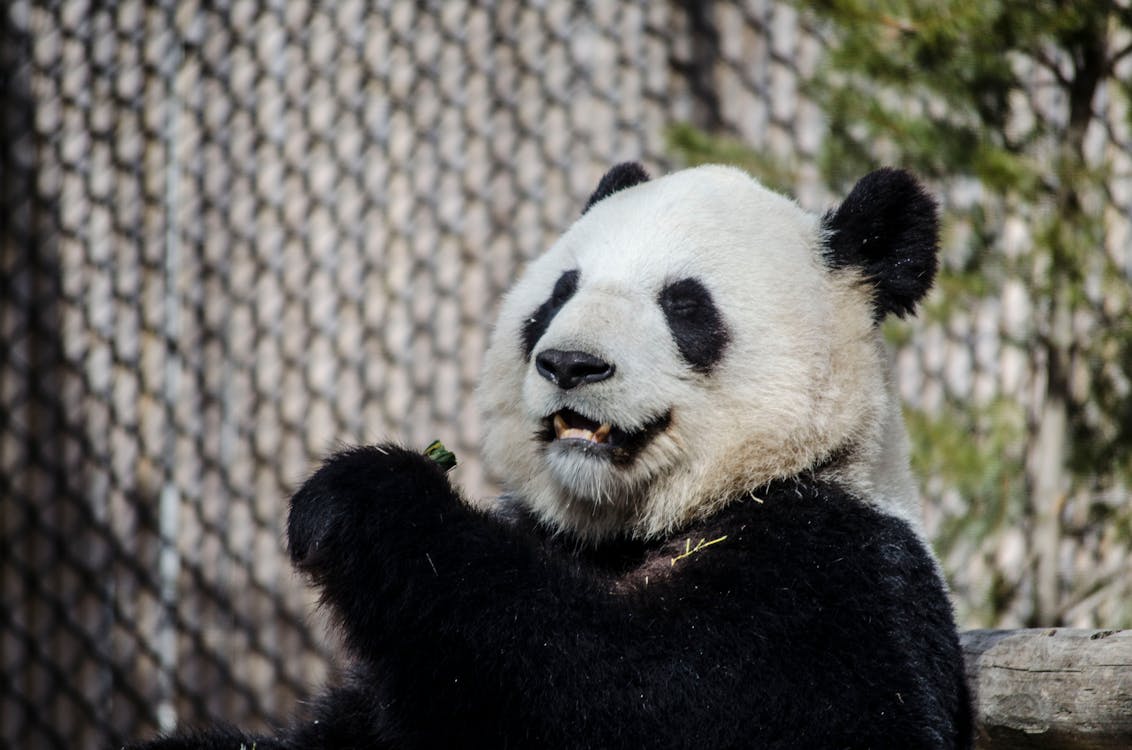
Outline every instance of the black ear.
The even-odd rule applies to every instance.
[[[842,204],[823,218],[823,226],[827,230],[826,261],[833,268],[858,267],[874,288],[874,315],[878,323],[890,312],[902,317],[914,311],[916,304],[931,287],[938,267],[939,232],[936,202],[909,173],[898,169],[886,168],[868,174],[857,183]]]
[[[615,165],[602,177],[596,189],[589,199],[582,212],[584,214],[596,203],[619,191],[647,181],[649,177],[643,166],[636,162],[626,162]]]

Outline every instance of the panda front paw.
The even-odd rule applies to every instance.
[[[381,544],[382,536],[417,524],[405,523],[404,517],[421,514],[432,504],[452,498],[454,494],[441,468],[425,455],[391,444],[350,447],[330,456],[292,497],[287,532],[291,560],[296,568],[317,577],[333,568],[364,556],[367,550]]]

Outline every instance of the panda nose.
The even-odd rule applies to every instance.
[[[537,355],[535,362],[536,368],[540,375],[564,390],[569,390],[582,383],[592,383],[604,380],[612,376],[615,369],[613,365],[582,351],[565,351],[550,349]]]

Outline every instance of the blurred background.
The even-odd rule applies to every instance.
[[[224,720],[255,728],[281,723],[338,665],[334,642],[286,559],[281,538],[288,494],[324,453],[343,443],[393,438],[422,447],[439,437],[460,457],[454,477],[475,498],[494,492],[477,459],[481,427],[472,397],[497,299],[524,264],[575,219],[603,172],[616,161],[641,160],[654,174],[707,160],[738,163],[816,212],[826,209],[872,166],[903,165],[924,177],[944,208],[944,272],[918,319],[886,323],[924,494],[926,520],[965,627],[1132,626],[1132,114],[1132,5],[1124,2],[820,2],[564,1],[433,2],[222,0],[88,2],[9,0],[0,11],[0,745],[23,748],[106,747],[165,728]]]

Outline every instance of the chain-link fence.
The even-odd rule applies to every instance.
[[[0,586],[0,739],[13,748],[108,746],[178,724],[226,720],[253,728],[279,722],[326,677],[334,657],[307,591],[288,569],[281,538],[288,492],[334,444],[393,437],[419,446],[440,437],[462,460],[456,477],[474,498],[492,493],[477,461],[478,418],[472,397],[495,301],[520,267],[572,221],[606,167],[636,158],[659,172],[672,165],[664,134],[677,121],[722,131],[797,164],[796,194],[807,208],[827,203],[816,164],[822,136],[821,113],[800,91],[823,49],[792,8],[772,2],[392,2],[277,0],[57,2],[10,0],[0,12]],[[940,329],[907,345],[902,366],[928,385],[967,377],[937,359],[962,349],[973,369],[984,356],[968,331]],[[989,336],[1001,330],[1002,309],[989,309]],[[967,393],[940,384],[947,399]]]

